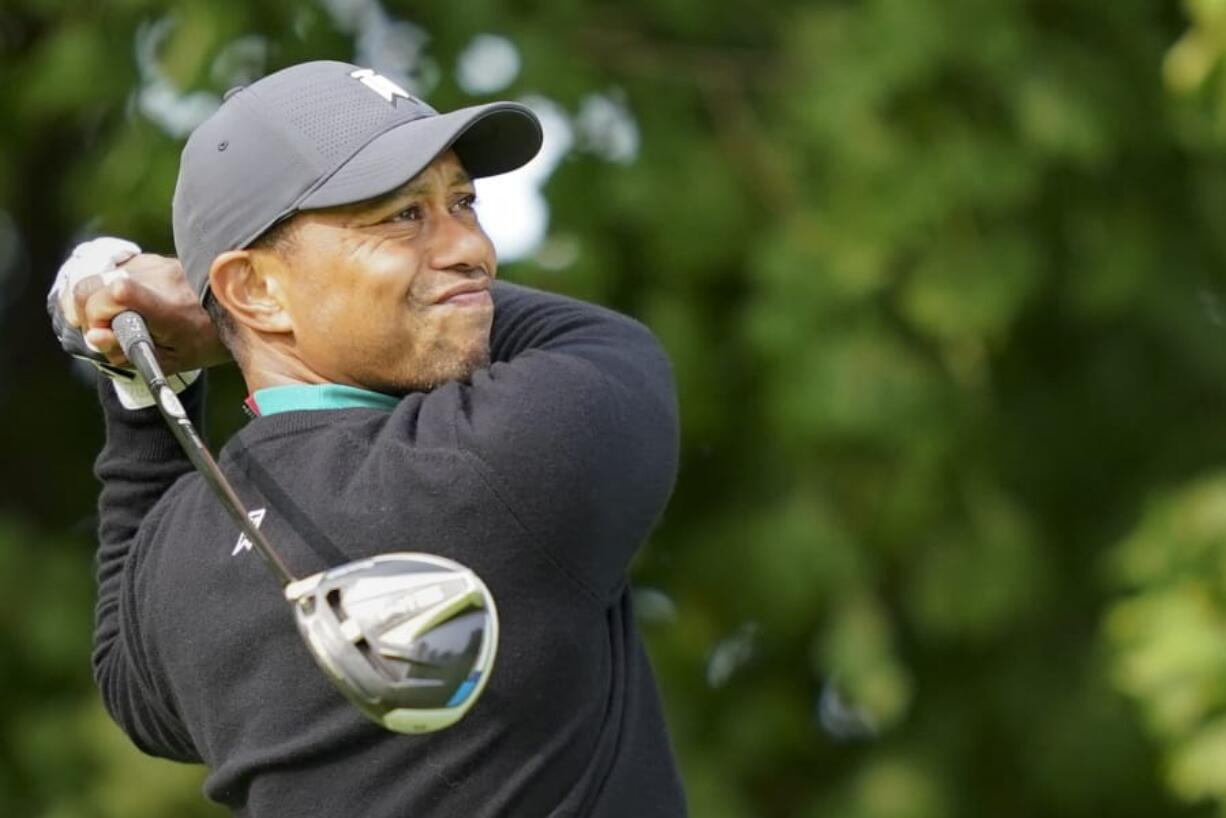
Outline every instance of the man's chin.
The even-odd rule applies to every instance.
[[[444,380],[454,380],[468,382],[477,371],[490,367],[490,356],[488,348],[476,351],[460,362],[453,374]]]
[[[428,370],[411,373],[394,381],[370,387],[383,393],[402,396],[416,392],[426,392],[453,381],[468,382],[476,372],[490,365],[490,357],[488,348],[474,350],[467,354],[457,354],[450,361],[436,361],[435,365]]]

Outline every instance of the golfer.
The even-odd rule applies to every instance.
[[[525,816],[681,817],[687,811],[653,676],[635,623],[626,576],[628,563],[662,513],[675,479],[678,420],[670,365],[653,335],[637,322],[600,307],[495,280],[498,261],[474,211],[473,178],[507,172],[532,159],[541,144],[540,126],[530,109],[501,102],[440,114],[384,76],[343,62],[295,65],[231,93],[184,147],[172,210],[177,260],[149,255],[116,238],[86,243],[63,267],[48,304],[65,347],[93,358],[112,378],[99,380],[107,440],[95,466],[101,489],[94,671],[105,705],[136,745],[151,755],[208,765],[206,795],[241,816]],[[473,569],[491,589],[500,617],[499,654],[484,692],[461,722],[438,732],[405,736],[378,727],[347,702],[314,664],[275,581],[186,458],[131,372],[108,327],[125,308],[143,314],[190,418],[201,425],[207,366],[232,359],[242,370],[251,420],[221,449],[218,463],[297,577],[336,565],[312,543],[322,538],[336,545],[336,563],[401,550],[440,555]]]

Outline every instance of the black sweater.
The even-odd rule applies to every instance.
[[[107,709],[138,746],[150,754],[208,765],[207,795],[242,816],[636,816],[681,816],[687,812],[653,677],[635,624],[626,581],[627,564],[663,510],[675,477],[677,450],[675,394],[669,363],[651,333],[632,319],[578,301],[498,282],[490,364],[470,379],[404,397],[392,411],[367,408],[292,411],[253,419],[226,444],[218,461],[249,508],[269,508],[261,527],[299,577],[328,567],[300,537],[295,523],[249,480],[244,464],[255,458],[350,560],[389,551],[420,551],[450,557],[478,572],[495,596],[501,624],[499,656],[484,693],[461,722],[437,733],[412,736],[389,733],[365,719],[316,669],[272,575],[251,550],[234,551],[239,532],[187,460],[154,409],[124,411],[107,386],[101,390],[107,441],[95,468],[102,483],[94,671]],[[204,393],[203,377],[180,397],[198,424]]]

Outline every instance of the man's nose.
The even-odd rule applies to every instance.
[[[481,270],[489,274],[488,240],[474,217],[458,216],[450,212],[446,212],[435,219],[432,240],[430,245],[431,267],[465,273]]]

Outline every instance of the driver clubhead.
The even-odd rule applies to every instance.
[[[397,552],[345,564],[288,584],[284,594],[294,606],[297,625],[317,663],[338,688],[367,716],[391,731],[420,734],[445,728],[460,719],[478,699],[492,669],[498,645],[498,616],[491,593],[476,573],[451,559],[419,553]]]

